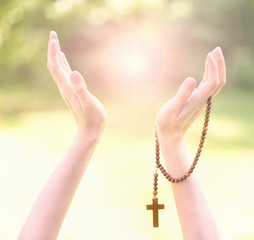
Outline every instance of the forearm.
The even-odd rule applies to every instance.
[[[183,239],[188,240],[215,240],[220,239],[217,227],[214,219],[211,212],[207,201],[202,190],[201,185],[194,171],[191,176],[184,181],[180,183],[173,183],[171,184],[175,201],[178,214],[181,226],[183,235]],[[162,151],[165,161],[168,172],[172,177],[176,178],[180,177],[187,172],[191,164],[191,159],[189,158],[187,149],[185,143],[184,137],[180,137],[175,139],[169,139],[160,135],[159,137]]]
[[[85,131],[76,135],[72,145],[69,150],[55,170],[52,174],[42,190],[31,211],[19,236],[19,240],[27,239],[46,240],[50,240],[57,239],[57,237],[64,219],[78,186],[85,171],[99,139],[99,132],[89,132]]]

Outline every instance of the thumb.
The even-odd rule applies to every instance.
[[[177,93],[174,98],[174,100],[173,100],[177,108],[182,108],[183,105],[188,99],[192,94],[196,86],[196,80],[194,78],[190,77],[187,77],[180,86]]]

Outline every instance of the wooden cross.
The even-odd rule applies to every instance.
[[[149,210],[153,210],[153,226],[154,228],[159,226],[158,211],[160,209],[164,209],[164,204],[158,204],[158,199],[159,198],[155,197],[151,200],[153,200],[153,204],[151,205],[146,205],[148,211]]]

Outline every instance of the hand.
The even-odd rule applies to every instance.
[[[205,66],[205,70],[203,78],[197,89],[196,86],[196,81],[192,77],[188,77],[181,85],[176,95],[171,99],[162,107],[157,115],[156,120],[156,127],[159,135],[164,136],[171,139],[182,139],[185,133],[192,123],[197,117],[206,105],[207,100],[210,96],[214,97],[220,90],[226,82],[226,71],[224,58],[220,47],[217,47],[211,52],[207,55]]]
[[[61,95],[65,101],[75,118],[77,123],[79,132],[90,130],[102,130],[106,119],[106,113],[102,105],[97,98],[90,93],[87,88],[85,81],[79,72],[75,71],[72,71],[66,58],[64,53],[60,49],[59,41],[56,33],[52,31],[50,34],[48,48],[48,59],[47,66],[52,76],[56,83]]]

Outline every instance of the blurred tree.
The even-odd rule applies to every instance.
[[[184,43],[185,49],[192,48],[194,53],[198,49],[205,49],[205,52],[218,45],[222,46],[227,59],[228,75],[232,83],[237,89],[241,88],[245,91],[253,90],[254,86],[254,67],[254,44],[253,40],[254,34],[253,28],[254,22],[254,2],[250,0],[221,1],[217,0],[167,0],[154,1],[136,0],[50,0],[0,0],[0,93],[7,95],[12,91],[19,89],[23,96],[29,91],[40,92],[55,93],[50,87],[53,83],[44,79],[49,76],[46,69],[46,49],[49,30],[55,29],[60,36],[63,46],[73,32],[78,31],[85,26],[91,30],[90,39],[99,25],[102,32],[105,23],[110,22],[123,24],[133,19],[138,22],[141,18],[149,22],[151,17],[164,26],[171,35],[176,33],[175,40],[186,39]],[[29,101],[28,96],[25,101]],[[0,107],[4,105],[0,103]]]

